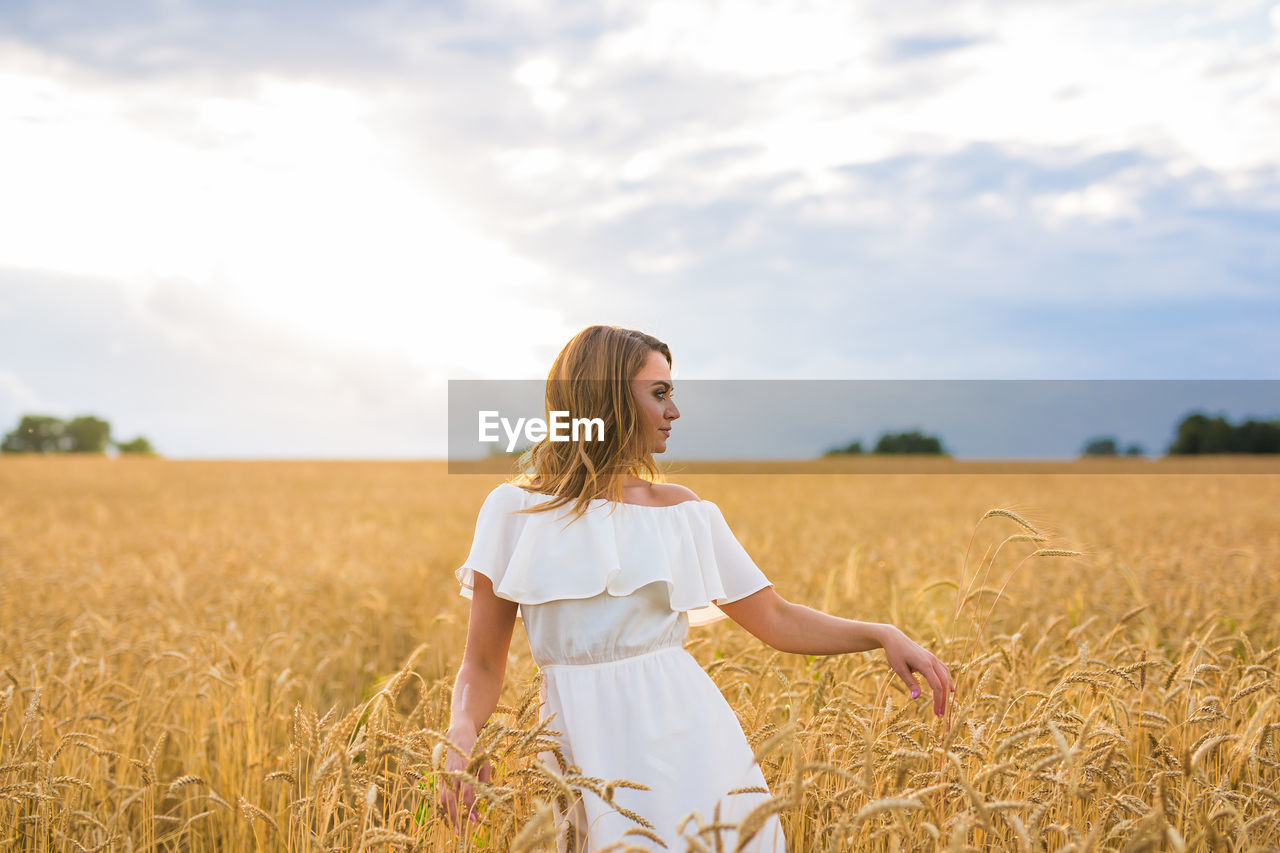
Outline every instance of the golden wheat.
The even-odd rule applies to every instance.
[[[460,777],[474,783],[481,820],[454,832],[439,810],[451,686],[465,641],[467,610],[451,573],[465,555],[479,503],[497,479],[453,476],[428,463],[186,463],[146,460],[0,459],[0,838],[7,850],[555,850],[553,808],[639,786],[627,779],[600,779],[564,760],[553,724],[538,720],[540,675],[517,628],[500,704]],[[688,646],[733,706],[770,784],[768,796],[736,828],[743,844],[776,812],[794,851],[1266,849],[1280,833],[1280,723],[1276,723],[1280,538],[1273,521],[1280,483],[1272,473],[1039,476],[1014,469],[998,474],[672,475],[719,504],[745,546],[785,597],[852,618],[896,623],[947,661],[959,685],[945,720],[910,699],[879,653],[814,657],[776,653],[729,621],[693,631]],[[688,849],[717,850],[725,823],[703,814],[682,833]],[[616,849],[657,843],[642,814],[630,811],[635,827]],[[1062,538],[1007,507],[1009,494],[1073,537]],[[1008,536],[986,521],[1004,518],[1022,529]],[[475,776],[488,759],[494,776],[482,784]],[[984,559],[970,567],[965,540]]]

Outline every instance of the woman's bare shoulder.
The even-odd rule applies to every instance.
[[[679,484],[670,483],[654,484],[655,496],[660,498],[662,505],[669,505],[681,503],[687,501],[701,501],[697,494],[687,487]]]

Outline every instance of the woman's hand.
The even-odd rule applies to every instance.
[[[456,831],[460,831],[463,823],[461,815],[465,812],[469,821],[478,821],[479,817],[475,807],[475,795],[473,787],[460,778],[451,776],[445,778],[440,797],[439,804],[446,818],[447,823]],[[458,730],[450,729],[447,735],[458,747],[469,753],[473,750],[478,735],[472,730]],[[456,771],[465,771],[469,761],[467,755],[461,755],[450,747],[445,762],[445,770],[449,772]],[[476,776],[482,782],[489,782],[493,768],[491,762],[486,760]]]
[[[955,688],[948,669],[936,656],[910,639],[899,628],[887,626],[882,644],[889,664],[911,691],[912,698],[919,697],[920,687],[912,673],[918,673],[924,676],[933,692],[933,705],[936,716],[945,715],[947,698]]]

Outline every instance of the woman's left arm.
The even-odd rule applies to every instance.
[[[939,716],[945,713],[947,697],[955,688],[948,669],[936,656],[908,638],[902,631],[890,624],[863,622],[841,618],[801,605],[786,601],[770,585],[746,597],[718,606],[728,616],[763,642],[781,651],[800,654],[825,655],[867,651],[883,647],[889,664],[909,688],[914,699],[921,689],[912,672],[923,675],[933,692],[935,714]]]

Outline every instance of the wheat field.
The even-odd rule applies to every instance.
[[[948,662],[958,685],[951,713],[936,720],[924,695],[913,703],[879,652],[821,657],[775,653],[729,620],[691,631],[689,648],[720,687],[756,750],[793,851],[1010,850],[1275,850],[1280,833],[1280,472],[1270,463],[1240,460],[1199,473],[1144,474],[1099,463],[1056,471],[798,474],[671,473],[670,478],[717,502],[742,543],[785,598],[849,618],[895,623]],[[520,624],[516,628],[503,699],[480,741],[496,772],[481,792],[483,821],[457,836],[436,811],[452,682],[463,650],[468,611],[452,573],[466,556],[479,504],[501,477],[448,475],[442,462],[236,462],[10,457],[0,460],[0,851],[554,850],[550,805],[556,798],[611,796],[615,781],[547,773],[535,759],[553,737],[537,725],[537,677]],[[721,850],[710,815],[684,826],[689,850]]]

